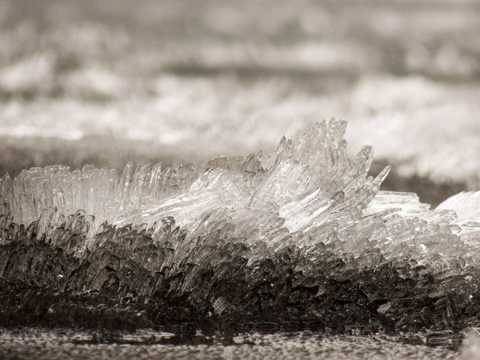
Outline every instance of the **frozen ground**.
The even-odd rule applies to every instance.
[[[0,329],[0,349],[7,358],[16,359],[30,358],[41,359],[103,359],[107,358],[122,359],[150,359],[154,358],[171,359],[337,359],[369,359],[373,360],[420,359],[456,359],[473,360],[472,353],[478,345],[478,335],[472,331],[466,344],[459,353],[445,347],[429,347],[419,339],[414,343],[400,337],[383,334],[369,335],[356,334],[336,335],[308,331],[292,333],[280,332],[273,334],[258,332],[251,332],[227,335],[216,332],[205,334],[198,330],[179,335],[168,331],[139,331],[135,334],[115,333],[110,334],[98,331],[81,331],[14,328],[16,329]],[[423,339],[428,342],[428,336]]]

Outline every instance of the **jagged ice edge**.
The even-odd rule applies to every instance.
[[[66,235],[57,229],[68,230],[68,234],[84,234],[83,240],[74,245],[72,251],[80,256],[86,249],[100,246],[103,233],[110,227],[135,229],[151,236],[156,244],[164,244],[180,233],[183,239],[172,263],[180,264],[198,244],[198,239],[203,239],[215,230],[223,232],[223,239],[241,239],[247,246],[264,249],[258,253],[265,258],[270,251],[277,252],[293,244],[310,256],[315,256],[317,243],[334,244],[332,251],[339,256],[361,259],[364,252],[380,251],[379,263],[385,259],[408,258],[430,267],[439,274],[446,274],[473,266],[477,267],[479,260],[477,240],[479,232],[478,193],[465,193],[448,200],[433,211],[414,194],[378,191],[389,171],[388,167],[375,178],[367,176],[372,160],[372,147],[364,147],[354,159],[348,158],[344,136],[347,122],[332,120],[313,125],[296,141],[282,139],[276,151],[267,155],[260,153],[244,158],[218,158],[202,164],[178,164],[164,169],[161,164],[140,165],[135,169],[130,162],[119,178],[116,170],[95,168],[87,165],[81,170],[70,171],[67,166],[50,166],[25,170],[13,180],[7,174],[0,180],[0,215],[1,243],[8,243],[35,227],[37,239],[44,239],[53,244],[61,242]],[[465,201],[471,205],[462,208]]]

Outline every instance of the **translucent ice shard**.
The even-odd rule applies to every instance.
[[[260,321],[321,322],[331,324],[374,323],[401,329],[415,329],[423,327],[453,327],[480,322],[476,299],[480,299],[479,193],[464,193],[451,198],[434,210],[421,202],[416,194],[380,191],[381,183],[388,174],[388,167],[375,178],[368,175],[373,152],[367,145],[353,158],[348,157],[344,137],[346,122],[332,120],[316,124],[295,140],[282,139],[275,152],[246,157],[218,158],[202,164],[178,164],[165,168],[161,164],[127,165],[121,176],[114,170],[86,167],[73,171],[63,165],[25,170],[13,180],[7,174],[0,181],[0,296],[11,296],[10,286],[16,289],[27,283],[62,297],[62,304],[77,304],[78,295],[92,290],[104,305],[104,296],[118,308],[133,309],[155,323],[222,318],[234,324],[242,319]],[[40,318],[49,323],[49,306]],[[26,319],[31,315],[26,307]]]
[[[387,210],[393,210],[400,215],[413,215],[411,216],[420,215],[426,212],[430,209],[430,205],[421,203],[420,204],[418,195],[414,193],[407,193],[387,191],[380,191],[374,199],[369,204],[365,211],[365,214],[371,214]]]

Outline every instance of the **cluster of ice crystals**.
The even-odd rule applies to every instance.
[[[67,217],[80,211],[91,216],[89,236],[93,236],[99,225],[105,222],[119,226],[131,225],[152,228],[154,233],[164,226],[165,219],[172,219],[176,225],[194,234],[214,217],[240,228],[247,221],[249,228],[257,229],[254,236],[245,229],[235,231],[249,243],[262,241],[277,248],[289,245],[290,238],[284,238],[287,233],[296,234],[296,246],[308,246],[312,234],[324,241],[333,235],[341,240],[345,248],[362,252],[374,244],[391,256],[408,253],[418,253],[424,259],[430,245],[442,248],[443,238],[457,237],[455,229],[458,222],[447,209],[455,210],[460,218],[469,222],[469,233],[478,228],[470,223],[478,218],[478,193],[464,193],[447,200],[437,210],[429,211],[429,205],[420,203],[416,194],[378,191],[388,171],[388,167],[374,179],[367,175],[372,161],[372,149],[367,146],[353,160],[347,157],[344,136],[347,122],[331,120],[320,123],[308,129],[296,143],[283,137],[276,152],[263,157],[261,153],[247,158],[219,158],[203,164],[191,164],[162,168],[161,164],[140,165],[135,169],[130,162],[120,177],[116,170],[94,168],[88,165],[81,170],[70,171],[68,167],[59,165],[25,170],[12,181],[7,173],[0,181],[0,194],[9,206],[14,223],[27,225],[38,220],[59,222],[46,226],[53,228]]]
[[[435,294],[447,291],[451,277],[466,276],[479,267],[478,242],[480,227],[478,223],[478,193],[464,193],[450,199],[434,210],[420,202],[416,194],[378,191],[388,172],[388,167],[375,178],[368,175],[372,159],[372,149],[365,146],[353,160],[347,156],[344,134],[347,122],[331,120],[320,123],[308,129],[298,141],[282,139],[277,150],[269,155],[258,154],[243,158],[218,158],[203,164],[174,166],[169,168],[149,164],[136,167],[129,163],[120,177],[116,171],[85,166],[82,170],[71,171],[62,165],[26,170],[12,181],[7,174],[0,182],[0,245],[32,237],[62,248],[68,254],[89,259],[91,265],[77,289],[104,289],[112,281],[148,299],[158,293],[158,282],[141,271],[153,271],[163,276],[171,290],[165,296],[188,294],[193,302],[208,301],[218,315],[241,307],[233,290],[204,284],[206,278],[223,283],[238,280],[237,288],[250,283],[244,290],[260,287],[265,276],[275,277],[276,272],[288,267],[293,274],[300,272],[303,280],[296,280],[304,291],[315,287],[316,296],[328,301],[325,279],[321,280],[317,276],[336,276],[343,279],[350,270],[394,265],[393,276],[421,283],[424,299],[428,298],[440,315],[425,315],[424,324],[437,324],[445,316],[449,325],[454,323],[449,297],[438,301]],[[358,296],[367,296],[373,307],[386,303],[384,312],[394,307],[388,295],[366,287]],[[478,287],[456,282],[456,292],[468,300]],[[438,289],[431,293],[429,280],[424,280],[423,267],[438,281]],[[138,267],[137,282],[131,283],[131,263]],[[271,284],[275,297],[287,291]],[[249,307],[257,294],[241,306]],[[398,300],[397,306],[406,306],[407,301]],[[402,296],[411,297],[407,286]],[[364,280],[358,280],[358,287],[366,286]],[[378,283],[375,287],[394,285]]]

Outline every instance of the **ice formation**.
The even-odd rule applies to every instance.
[[[477,193],[464,193],[450,199],[433,211],[414,194],[380,191],[380,185],[389,172],[387,168],[374,178],[368,175],[372,159],[372,148],[364,147],[355,158],[348,158],[344,136],[347,122],[330,120],[312,126],[296,141],[282,139],[276,151],[267,155],[260,153],[244,158],[220,158],[199,164],[177,165],[164,169],[161,164],[127,165],[121,177],[115,170],[86,167],[73,171],[61,165],[25,170],[13,180],[6,174],[0,182],[0,280],[0,324],[37,324],[79,326],[134,327],[186,322],[205,322],[235,326],[250,324],[312,324],[334,328],[356,325],[397,330],[415,330],[430,328],[455,330],[478,324],[480,307],[478,237],[480,230]]]

